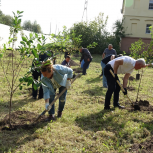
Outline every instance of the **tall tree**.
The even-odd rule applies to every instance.
[[[71,29],[71,33],[73,31],[75,31],[76,36],[82,35],[82,41],[81,45],[82,47],[86,47],[94,42],[96,42],[98,44],[95,48],[91,48],[90,51],[92,53],[102,53],[108,44],[107,42],[107,38],[109,34],[106,30],[106,27],[108,18],[107,16],[104,20],[104,15],[103,13],[99,13],[98,17],[96,17],[93,21],[87,22],[83,22],[75,23]]]
[[[30,20],[28,20],[24,22],[22,28],[25,30],[32,31],[36,33],[42,33],[40,25],[36,22],[38,21],[34,21],[32,24]]]
[[[9,15],[2,14],[4,13],[0,10],[0,23],[3,24],[10,26],[12,26],[13,22],[13,18]]]
[[[119,50],[120,47],[119,46],[121,38],[125,37],[125,29],[123,25],[124,20],[116,20],[113,26],[114,33],[113,31],[115,38],[115,42],[118,47]]]

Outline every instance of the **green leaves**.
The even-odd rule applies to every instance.
[[[27,38],[26,37],[22,37],[22,40],[26,42],[27,42]]]
[[[32,52],[35,58],[38,58],[37,50],[36,49],[32,49]]]
[[[2,56],[4,55],[0,53],[0,58],[4,57]]]
[[[6,50],[6,44],[4,44],[3,48],[4,46],[4,50]]]

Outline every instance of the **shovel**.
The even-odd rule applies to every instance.
[[[43,114],[44,116],[46,112],[50,110],[52,106],[56,101],[56,100],[60,98],[60,96],[68,89],[66,88],[54,99],[48,107],[48,108],[43,111],[38,117],[35,121],[36,122],[40,119]],[[71,82],[71,84],[78,78],[81,74],[78,74]]]
[[[130,99],[128,95],[126,95],[130,102],[132,107],[134,107],[134,110],[140,110],[140,106],[138,104],[134,104]],[[116,81],[120,87],[123,93],[124,92],[125,92],[124,88],[122,86],[119,81],[120,80],[116,80]],[[115,79],[115,76],[113,72],[112,71],[111,69],[110,72]]]

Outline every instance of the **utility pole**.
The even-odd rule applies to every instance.
[[[51,21],[50,23],[50,35],[51,33]]]
[[[57,26],[57,22],[56,24],[55,35],[56,35]]]
[[[88,0],[85,0],[84,9],[82,19],[83,22],[84,13],[86,10],[86,23],[87,21],[87,12]]]

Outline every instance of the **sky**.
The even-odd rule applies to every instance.
[[[54,33],[62,30],[62,28],[64,25],[68,28],[72,27],[73,24],[77,22],[81,22],[82,20],[83,13],[84,9],[85,1],[88,1],[87,10],[87,19],[88,21],[92,20],[96,17],[97,17],[100,12],[104,13],[104,19],[108,16],[107,30],[110,32],[112,31],[112,27],[114,22],[119,19],[122,19],[121,8],[122,10],[122,4],[123,0],[0,0],[1,2],[0,10],[5,14],[13,16],[12,11],[15,12],[18,10],[20,11],[24,11],[22,19],[22,23],[26,20],[30,20],[33,22],[35,19],[39,25],[40,24],[41,27],[44,34],[49,34],[50,32],[50,26],[51,28],[51,33]],[[85,11],[83,21],[86,21],[86,13]]]

